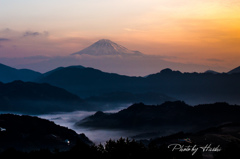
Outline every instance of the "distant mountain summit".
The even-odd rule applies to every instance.
[[[232,70],[227,73],[230,74],[240,73],[240,66],[236,68],[235,68]]]
[[[78,52],[71,54],[74,55],[80,55],[84,54],[97,56],[106,55],[142,55],[142,53],[138,51],[133,51],[126,48],[122,46],[117,44],[117,43],[110,41],[112,40],[105,39],[101,39],[90,46]]]

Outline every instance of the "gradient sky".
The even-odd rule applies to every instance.
[[[132,50],[138,50],[146,54],[160,55],[166,60],[177,62],[201,64],[229,69],[240,65],[240,0],[100,0],[0,0],[0,57],[19,57],[43,55],[51,56],[62,55],[68,55],[78,51],[88,46],[99,39],[106,38],[116,42]]]

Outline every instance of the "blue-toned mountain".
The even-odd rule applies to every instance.
[[[14,81],[15,80],[30,81],[34,80],[42,75],[41,74],[41,73],[27,69],[17,69],[1,64],[0,65],[0,81],[5,83]]]
[[[0,83],[0,111],[14,112],[23,113],[37,114],[54,112],[63,111],[72,111],[81,109],[85,109],[86,103],[79,97],[61,88],[56,87],[48,84],[41,84],[30,82],[14,81],[14,82],[3,84],[5,83]]]

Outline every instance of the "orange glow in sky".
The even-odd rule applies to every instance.
[[[61,55],[67,55],[80,50],[88,46],[99,39],[106,38],[110,39],[132,50],[138,50],[146,54],[150,54],[163,56],[166,60],[185,63],[205,64],[222,67],[229,69],[240,65],[240,0],[234,0],[166,0],[89,0],[85,1],[73,0],[43,0],[39,1],[21,0],[2,0],[0,4],[0,57],[8,57],[46,55],[50,56]]]

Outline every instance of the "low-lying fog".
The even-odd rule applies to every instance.
[[[137,131],[116,130],[112,130],[94,129],[77,126],[75,124],[86,117],[92,115],[96,113],[96,111],[76,111],[72,112],[62,112],[49,114],[33,115],[29,114],[27,115],[35,116],[52,121],[58,125],[66,127],[73,130],[78,133],[78,134],[83,133],[92,141],[96,144],[102,143],[103,144],[110,139],[118,140],[121,137],[127,138],[126,137],[130,138],[134,136],[137,137],[134,139],[148,139],[155,136],[163,136],[178,132],[177,131],[177,129],[163,129],[163,131],[158,131],[144,130],[139,132]],[[126,108],[132,104],[128,104],[124,105],[120,105],[122,106],[117,108],[113,110],[102,111],[108,113],[114,113]],[[10,113],[22,115],[22,113],[14,112],[0,111],[0,114],[3,114]],[[152,137],[147,137],[149,135]]]
[[[132,132],[117,130],[102,130],[90,129],[77,126],[75,126],[75,123],[86,117],[90,115],[92,115],[97,112],[95,111],[73,111],[75,112],[70,112],[58,113],[50,114],[38,115],[38,117],[46,119],[54,122],[59,125],[66,127],[73,130],[77,132],[78,134],[83,133],[92,141],[96,144],[102,143],[103,145],[107,140],[112,139],[118,139],[121,137],[129,137],[137,134],[136,132]],[[110,113],[117,112],[123,108],[115,110],[103,111]]]

